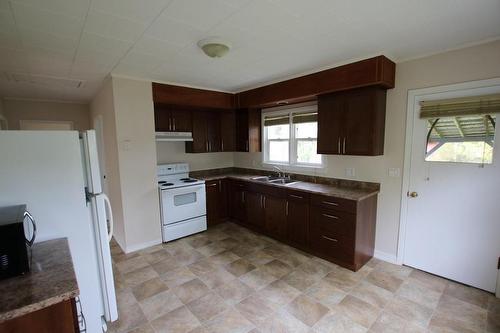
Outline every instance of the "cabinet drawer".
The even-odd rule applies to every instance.
[[[324,209],[316,209],[311,212],[312,217],[311,220],[311,228],[323,233],[330,237],[338,239],[339,238],[354,239],[355,233],[355,226],[356,220],[354,215],[339,211],[332,211]]]
[[[353,213],[357,212],[356,211],[356,201],[329,196],[323,195],[311,195],[311,201],[312,205],[330,209],[338,210]]]
[[[287,190],[286,195],[288,201],[297,202],[308,203],[309,201],[309,195],[308,193],[294,190]]]
[[[334,236],[328,232],[321,229],[311,228],[310,233],[310,245],[312,249],[320,254],[333,259],[339,260],[343,262],[349,263],[353,261],[354,255],[354,240],[342,237],[338,237]]]
[[[247,183],[243,181],[236,180],[232,180],[231,182],[234,189],[245,190],[247,189]]]

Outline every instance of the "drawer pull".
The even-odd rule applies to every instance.
[[[336,203],[327,201],[322,201],[322,203],[334,206],[338,206],[340,204]]]
[[[338,240],[333,238],[328,237],[323,235],[322,238],[323,238],[330,241],[334,242],[338,242]]]
[[[211,187],[218,186],[218,184],[216,183],[212,184],[207,184],[206,187]]]
[[[322,214],[323,216],[331,219],[339,219],[339,217],[333,215],[327,214]]]
[[[299,199],[303,199],[303,197],[301,196],[290,194],[291,197]]]

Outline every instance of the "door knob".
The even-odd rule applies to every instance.
[[[414,191],[412,192],[408,192],[407,195],[409,197],[414,198],[418,197],[418,193]]]

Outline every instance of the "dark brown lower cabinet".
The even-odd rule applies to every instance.
[[[5,333],[24,333],[28,332],[51,333],[73,333],[80,332],[78,324],[76,305],[74,299],[70,299],[61,302],[16,318],[0,323],[0,332]]]
[[[227,184],[227,180],[223,179],[215,180],[207,181],[205,185],[206,189],[207,222],[208,226],[212,226],[223,222],[227,220],[228,216],[228,209]]]
[[[314,194],[293,189],[278,188],[274,186],[239,180],[231,180],[228,194],[231,204],[230,217],[245,226],[298,248],[355,271],[362,267],[373,256],[374,250],[377,199],[376,194],[359,201],[334,197],[326,195]]]

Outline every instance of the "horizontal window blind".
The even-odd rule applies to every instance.
[[[273,115],[268,116],[264,116],[264,126],[286,125],[289,124],[289,118],[288,114],[284,114],[286,115],[277,115],[271,116]]]
[[[301,123],[317,122],[317,112],[308,112],[304,113],[293,113],[292,116],[292,121],[294,124]]]
[[[500,94],[495,94],[489,95],[440,100],[430,101],[423,101],[420,103],[421,109],[420,114],[420,118],[426,119],[450,117],[456,117],[476,115],[484,115],[500,113]]]

